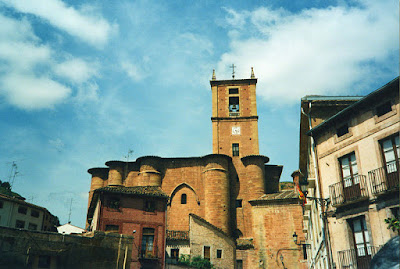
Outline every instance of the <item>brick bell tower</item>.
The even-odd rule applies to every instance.
[[[254,75],[252,67],[250,79],[234,79],[234,72],[231,80],[216,80],[215,71],[214,69],[212,79],[210,82],[212,91],[212,111],[213,151],[214,154],[224,154],[230,156],[234,159],[238,159],[245,156],[259,154],[258,127],[258,120],[256,102],[256,86],[257,80]]]

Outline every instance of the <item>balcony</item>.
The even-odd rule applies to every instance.
[[[369,265],[372,258],[377,252],[379,249],[379,247],[371,246],[366,246],[368,247],[363,247],[356,249],[352,249],[341,251],[338,252],[338,256],[339,268],[342,269],[369,269],[370,267]]]
[[[395,162],[391,162],[385,166],[373,170],[368,172],[368,176],[371,186],[371,190],[374,195],[379,195],[395,190],[399,188],[399,178],[398,167]]]
[[[339,206],[357,202],[363,200],[368,199],[368,194],[366,182],[366,176],[362,175],[357,175],[352,178],[347,179],[343,182],[336,183],[329,186],[330,198],[331,198],[332,206]]]
[[[159,260],[157,259],[162,257],[161,256],[158,252],[158,250],[157,246],[149,246],[148,244],[148,246],[140,248],[139,251],[139,259],[144,260]]]

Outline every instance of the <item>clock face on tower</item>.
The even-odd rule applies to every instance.
[[[240,131],[240,126],[233,126],[232,129],[232,135],[240,135],[241,129]]]

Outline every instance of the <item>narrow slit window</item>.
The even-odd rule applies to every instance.
[[[217,249],[217,257],[218,259],[222,258],[222,250],[221,249]]]
[[[239,144],[237,143],[233,143],[232,146],[232,156],[239,156]]]
[[[181,204],[187,204],[187,195],[186,194],[182,194],[181,197]]]
[[[236,199],[236,208],[242,208],[242,199],[238,199],[237,201]]]

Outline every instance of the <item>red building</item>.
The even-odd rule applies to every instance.
[[[88,221],[91,230],[98,230],[112,233],[112,232],[134,236],[134,240],[132,250],[131,260],[126,262],[132,269],[147,268],[164,268],[165,260],[166,222],[166,209],[168,197],[159,187],[149,186],[126,187],[114,186],[108,186],[102,188],[96,189],[93,194],[93,198],[90,204],[88,215]]]

